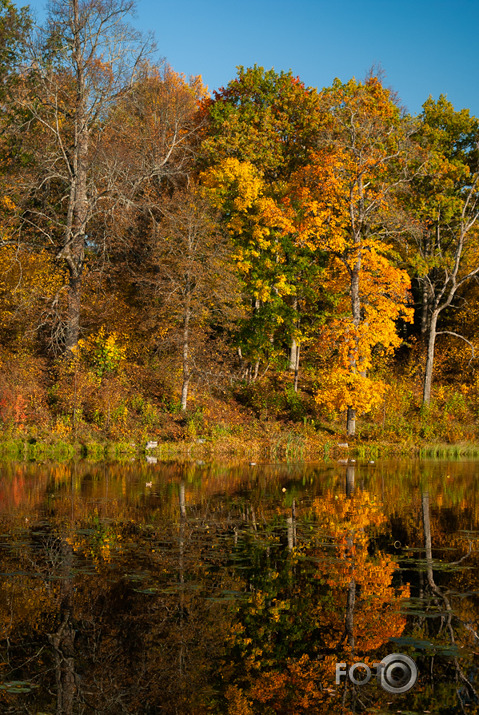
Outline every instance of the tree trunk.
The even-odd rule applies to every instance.
[[[186,617],[185,592],[185,537],[186,515],[185,485],[181,482],[179,495],[180,511],[179,538],[179,561],[178,566],[180,587],[179,590],[179,620],[180,624],[179,635],[178,672],[180,679],[183,679],[185,675],[186,657],[186,639],[185,635]]]
[[[423,386],[423,405],[429,404],[431,397],[432,377],[434,361],[435,343],[436,337],[437,323],[439,312],[440,311],[436,310],[432,313],[429,329],[427,348],[426,362]]]
[[[361,321],[361,309],[359,287],[359,276],[361,268],[361,259],[360,250],[358,247],[358,256],[354,267],[351,271],[351,285],[350,289],[351,299],[351,305],[353,324],[356,329],[358,329]],[[348,437],[354,436],[356,431],[356,409],[352,406],[348,406],[347,411],[346,431]],[[358,339],[357,335],[354,348],[350,348],[349,359],[350,369],[352,373],[357,373]]]
[[[65,341],[65,346],[67,353],[71,353],[78,343],[80,326],[81,294],[81,285],[82,281],[80,276],[74,276],[70,270],[70,276],[68,290],[68,308]]]
[[[86,157],[88,150],[88,136],[84,129],[77,139],[76,154],[74,164],[76,168],[75,187],[73,194],[73,204],[72,211],[73,217],[71,229],[67,238],[64,254],[69,268],[68,307],[66,334],[66,348],[68,352],[76,348],[79,338],[81,302],[81,293],[83,277],[83,269],[86,235],[86,228],[88,209]]]
[[[74,629],[72,625],[69,612],[64,615],[60,628],[50,639],[54,648],[57,694],[57,713],[61,713],[61,715],[72,715],[74,711],[74,704],[76,689],[75,680],[74,637]]]
[[[432,545],[431,532],[430,517],[429,498],[429,494],[426,492],[422,494],[422,511],[424,535],[425,555],[426,553],[427,573],[428,583],[432,588],[436,588],[434,580],[432,565]]]
[[[354,531],[349,531],[347,538],[347,565],[349,568],[351,577],[349,582],[347,594],[347,601],[345,619],[345,632],[348,644],[353,654],[354,652],[355,643],[354,628],[354,618],[356,590],[355,569]],[[346,482],[345,489],[347,497],[351,497],[354,489],[354,466],[347,467]]]
[[[299,346],[296,339],[294,335],[291,337],[290,354],[289,369],[296,372],[298,360],[298,354]],[[298,306],[298,301],[296,295],[294,298],[292,307],[295,312],[297,312]],[[295,328],[299,327],[299,319],[296,323]]]
[[[295,338],[293,336],[291,339],[290,351],[290,355],[289,368],[291,371],[295,371],[296,369],[297,358],[298,344]]]
[[[347,407],[347,419],[346,423],[347,433],[348,437],[354,436],[356,429],[356,410],[351,407]]]
[[[291,516],[287,517],[288,544],[288,550],[291,551],[296,547],[296,504],[294,499],[293,501],[291,513]]]
[[[426,338],[428,331],[428,322],[429,300],[428,292],[426,282],[424,279],[421,282],[422,299],[421,314],[421,320],[420,329],[421,337],[423,344],[426,340]]]
[[[62,715],[73,715],[75,702],[76,688],[75,659],[75,632],[72,613],[72,574],[73,550],[63,539],[61,545],[61,561],[59,572],[55,575],[60,578],[60,584],[61,603],[60,608],[61,622],[56,632],[47,636],[54,650],[54,661],[57,695],[57,705],[56,712]]]
[[[66,350],[71,352],[76,346],[79,338],[81,294],[88,213],[87,169],[88,163],[89,139],[88,119],[86,106],[87,92],[85,81],[80,19],[79,10],[79,0],[73,0],[73,33],[74,37],[73,56],[76,78],[75,130],[72,163],[72,186],[65,238],[65,245],[62,253],[67,263],[69,271],[68,307],[65,344]]]
[[[295,375],[294,378],[294,391],[296,394],[298,390],[299,374],[300,350],[300,344],[297,344],[296,353]]]
[[[355,465],[348,465],[346,469],[346,496],[349,497],[353,496],[355,485]]]
[[[181,410],[186,412],[187,406],[188,390],[189,386],[189,382],[190,378],[189,377],[185,378],[184,376],[182,385],[181,402]]]
[[[183,336],[183,378],[181,400],[181,410],[186,411],[187,407],[188,389],[191,376],[189,361],[189,340],[190,310],[190,298],[188,296],[185,308]]]
[[[345,623],[345,628],[348,644],[353,651],[355,644],[354,629],[354,615],[355,605],[356,583],[354,578],[352,578],[348,586],[347,599]]]

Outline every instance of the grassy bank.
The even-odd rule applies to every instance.
[[[346,458],[372,459],[393,455],[435,457],[479,456],[479,389],[476,384],[436,382],[432,403],[426,406],[421,405],[420,372],[392,367],[388,374],[389,387],[384,401],[369,413],[358,418],[356,436],[350,440],[345,435],[345,414],[321,409],[315,399],[317,385],[313,376],[306,376],[296,393],[289,375],[269,373],[256,381],[196,386],[191,387],[187,410],[181,410],[175,390],[163,383],[169,373],[155,366],[98,377],[80,366],[74,375],[62,362],[52,374],[40,359],[16,355],[5,361],[0,384],[0,456],[34,460],[63,460],[85,458],[92,460],[125,460],[146,455],[160,459],[242,459],[258,462],[311,461]],[[156,442],[159,446],[147,451],[147,442]],[[338,446],[348,442],[348,449]]]
[[[91,461],[130,461],[135,458],[156,461],[182,460],[228,461],[237,459],[254,462],[312,462],[325,460],[338,461],[349,459],[368,460],[394,456],[422,458],[479,458],[479,443],[462,443],[454,445],[442,443],[424,443],[416,445],[403,443],[384,443],[373,441],[366,444],[355,441],[346,444],[333,439],[328,435],[309,436],[295,432],[281,431],[274,437],[251,437],[246,440],[241,436],[230,435],[213,438],[199,438],[170,441],[159,440],[156,447],[147,447],[148,442],[122,441],[80,441],[60,439],[52,435],[46,441],[31,441],[19,438],[0,440],[0,457],[4,459],[35,461],[54,461],[61,462],[79,459]]]

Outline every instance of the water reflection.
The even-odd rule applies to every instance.
[[[0,713],[163,713],[229,715],[378,712],[478,712],[477,656],[479,649],[477,462],[386,462],[373,465],[283,465],[127,464],[2,464],[0,482],[0,624]],[[410,692],[396,696],[382,690],[373,679],[366,685],[335,681],[336,662],[374,664],[393,651],[411,655],[417,664],[419,680]]]

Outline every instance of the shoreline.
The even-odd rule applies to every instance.
[[[479,444],[465,442],[454,444],[427,442],[416,444],[393,443],[376,441],[361,443],[356,440],[347,446],[336,440],[316,439],[295,434],[286,433],[274,438],[241,439],[235,438],[205,438],[157,441],[157,447],[147,448],[148,441],[121,440],[81,441],[60,439],[53,435],[44,440],[20,438],[0,439],[0,459],[9,459],[23,461],[57,461],[61,462],[73,460],[100,461],[130,461],[137,458],[153,462],[202,460],[212,462],[242,459],[257,462],[276,462],[281,463],[335,461],[345,465],[350,460],[373,460],[394,457],[412,458],[416,459],[441,458],[479,457]]]

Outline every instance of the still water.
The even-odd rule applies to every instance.
[[[0,464],[0,713],[69,714],[287,715],[353,713],[479,713],[479,461],[383,461],[345,466],[337,463],[236,465],[195,463],[65,464]]]

